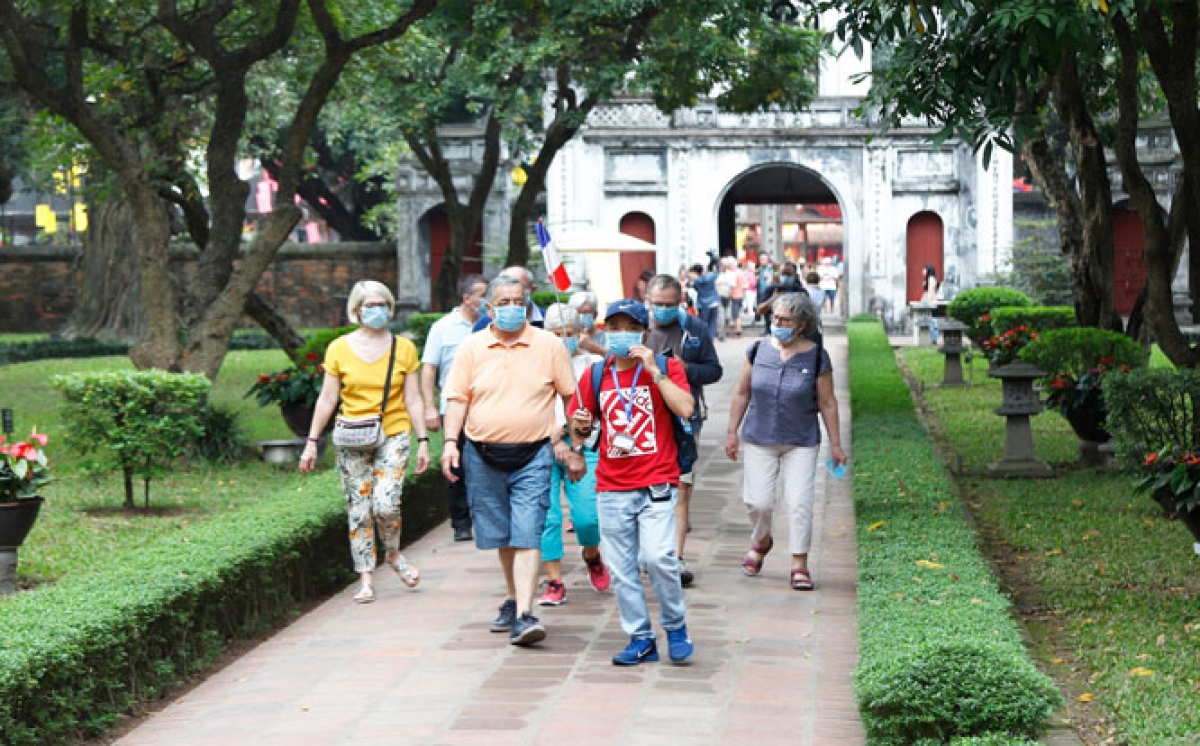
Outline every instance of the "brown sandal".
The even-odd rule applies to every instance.
[[[791,572],[791,589],[799,591],[806,591],[813,590],[815,586],[811,578],[810,572],[806,569],[793,569]]]
[[[745,556],[741,564],[743,572],[746,576],[756,577],[761,574],[762,566],[766,556],[771,550],[774,544],[772,536],[767,536],[764,544],[752,544],[750,550]],[[757,559],[752,555],[758,554]]]

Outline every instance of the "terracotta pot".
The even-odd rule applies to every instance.
[[[44,501],[42,497],[37,497],[8,503],[0,503],[0,550],[13,550],[19,547],[24,541],[34,524]]]

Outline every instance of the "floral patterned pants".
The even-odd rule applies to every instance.
[[[385,551],[391,553],[399,551],[402,525],[401,500],[410,444],[409,434],[405,432],[387,438],[384,444],[377,449],[356,451],[337,449],[337,467],[342,480],[347,505],[351,551],[356,573],[371,572],[376,568],[376,530],[380,531]]]

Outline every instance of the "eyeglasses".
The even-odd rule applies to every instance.
[[[376,302],[372,303],[363,303],[361,307],[365,309],[378,308],[388,308],[388,304],[385,302]]]
[[[772,317],[772,323],[778,326],[791,326],[796,323],[796,319],[789,317],[782,317],[774,315]]]

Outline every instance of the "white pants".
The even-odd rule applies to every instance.
[[[753,546],[761,546],[762,541],[771,534],[772,520],[778,492],[782,491],[789,524],[789,548],[791,555],[807,554],[811,545],[815,477],[819,448],[794,446],[761,446],[742,442],[745,457],[743,501],[747,507],[752,529],[751,542]]]

